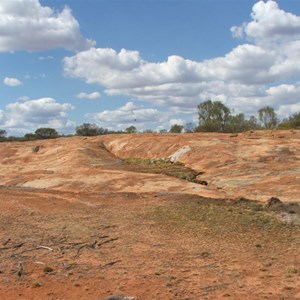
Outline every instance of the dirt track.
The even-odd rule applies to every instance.
[[[107,151],[103,145],[119,156],[138,157],[137,152],[143,153],[144,157],[159,157],[146,150],[148,146],[147,135],[143,136],[144,153],[137,140],[142,137],[135,135],[126,141],[126,136],[62,139],[24,143],[0,144],[0,177],[1,181],[0,196],[0,299],[101,299],[114,294],[131,296],[137,299],[300,299],[300,227],[295,224],[285,224],[279,221],[278,214],[267,210],[258,203],[241,200],[224,200],[224,196],[234,192],[215,188],[214,184],[204,186],[164,175],[137,172]],[[190,136],[180,136],[164,137],[165,148],[160,155],[166,157],[192,141]],[[283,146],[293,150],[294,163],[291,172],[299,167],[299,139],[287,137]],[[264,137],[264,148],[268,139],[272,147],[282,146],[282,138]],[[299,190],[291,188],[285,195],[286,199],[298,197]],[[289,181],[292,188],[298,183],[299,177],[293,175]],[[180,156],[182,160],[192,159],[192,152]],[[280,178],[279,171],[287,172],[283,163],[281,168],[275,175]],[[135,154],[128,149],[131,143],[135,144]],[[222,200],[206,199],[201,195],[209,196]],[[261,178],[270,183],[270,178],[264,178],[262,173]],[[212,143],[218,144],[217,135]],[[220,141],[224,149],[226,142]],[[278,161],[272,166],[279,167]],[[288,157],[286,165],[292,158]],[[233,175],[238,173],[233,169]],[[269,163],[266,159],[264,166]]]

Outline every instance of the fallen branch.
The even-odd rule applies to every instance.
[[[115,265],[117,263],[121,262],[121,260],[115,260],[117,261],[113,261],[106,264],[102,266],[99,267],[104,268],[106,267]]]
[[[51,251],[53,251],[53,249],[49,247],[41,245],[39,245],[35,248],[38,249],[43,249]]]
[[[34,248],[27,249],[21,252],[22,253],[28,252],[41,249],[52,251],[53,251],[53,249],[49,247],[40,245],[38,245]]]
[[[97,245],[97,241],[94,241],[93,243],[81,245],[77,250],[77,252],[75,256],[74,257],[74,258],[78,258],[79,254],[81,250],[82,249],[86,247],[93,249],[95,249],[96,245]]]
[[[0,248],[0,252],[2,250],[14,249],[22,247],[25,243],[23,242],[24,243],[20,243],[10,247],[4,247]]]
[[[110,239],[100,243],[98,243],[98,246],[101,246],[107,243],[115,241],[119,239],[120,238],[112,238]]]

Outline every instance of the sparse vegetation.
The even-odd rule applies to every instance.
[[[184,199],[166,206],[160,206],[155,208],[151,213],[156,222],[162,229],[180,232],[184,234],[198,235],[204,232],[208,235],[221,236],[231,238],[251,239],[251,234],[245,234],[252,231],[259,232],[267,232],[273,236],[278,241],[284,236],[285,238],[289,236],[294,225],[289,225],[282,222],[273,214],[265,209],[263,204],[243,198],[228,200],[221,199],[217,200],[201,198],[195,196],[193,200],[189,199],[189,201],[183,203]],[[263,247],[264,239],[253,241],[253,247]]]
[[[137,168],[141,172],[163,174],[194,182],[199,183],[196,178],[199,173],[192,169],[184,166],[184,164],[177,162],[174,163],[168,160],[160,159],[149,159],[131,158],[123,159],[129,166],[133,168]]]

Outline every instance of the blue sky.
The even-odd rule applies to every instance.
[[[266,105],[273,105],[279,117],[283,118],[300,110],[300,6],[297,0],[276,1],[220,0],[121,0],[5,0],[0,2],[0,127],[12,135],[22,135],[41,127],[54,127],[61,133],[73,133],[76,126],[84,122],[96,123],[105,128],[121,130],[133,124],[139,130],[169,128],[173,124],[197,123],[197,105],[208,99],[221,101],[237,113],[244,112],[247,116],[254,115],[258,109]]]

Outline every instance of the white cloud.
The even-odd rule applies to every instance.
[[[92,100],[100,98],[101,96],[99,92],[87,93],[82,92],[76,95],[76,97],[80,99],[88,99]]]
[[[169,124],[170,122],[171,127],[173,125],[179,125],[183,126],[186,122],[182,119],[178,118],[179,119],[170,119]]]
[[[81,50],[86,49],[94,45],[94,41],[86,39],[81,35],[79,25],[77,21],[73,16],[71,10],[66,5],[61,12],[55,11],[46,6],[42,6],[38,0],[9,0],[9,1],[0,1],[0,52],[23,50],[32,51],[38,51],[55,48],[64,48],[68,50]]]
[[[54,98],[42,98],[40,99],[30,100],[19,102],[11,103],[7,105],[5,110],[0,115],[0,125],[5,128],[11,133],[17,132],[18,133],[22,132],[24,133],[35,130],[40,127],[49,127],[57,129],[60,133],[69,132],[75,128],[75,123],[68,119],[67,112],[74,108],[71,104],[67,103],[60,104]]]
[[[64,59],[64,71],[66,76],[81,78],[88,83],[97,83],[104,87],[106,95],[124,95],[132,98],[150,102],[156,105],[167,107],[171,112],[193,113],[198,103],[208,99],[219,100],[239,112],[243,111],[247,114],[255,114],[258,109],[265,105],[271,105],[280,112],[283,111],[283,106],[296,108],[300,100],[296,91],[300,83],[294,82],[300,79],[300,17],[281,10],[275,1],[260,1],[253,6],[252,17],[251,21],[240,26],[231,27],[232,34],[236,37],[246,37],[247,41],[223,56],[212,59],[200,61],[194,61],[175,55],[169,56],[167,60],[162,62],[149,62],[143,59],[138,51],[132,51],[123,49],[118,53],[114,49],[104,48],[93,48]],[[290,85],[289,89],[283,88],[286,83]]]
[[[128,102],[123,106],[114,110],[107,110],[97,113],[91,114],[87,114],[86,117],[91,118],[98,124],[103,127],[114,130],[122,130],[126,128],[131,125],[134,125],[138,130],[142,130],[146,129],[150,126],[156,125],[167,122],[169,117],[169,113],[164,113],[156,109],[152,108],[145,108],[136,106],[133,102]]]
[[[5,85],[13,87],[22,85],[22,82],[18,79],[17,78],[5,77],[3,81],[3,82]]]
[[[272,43],[274,42],[283,44],[289,40],[293,40],[300,37],[300,17],[290,13],[288,13],[280,9],[278,5],[275,1],[260,1],[253,6],[251,17],[252,16],[253,21],[249,22],[245,27],[244,25],[244,30],[248,37],[254,38],[257,43],[265,45],[268,43]]]
[[[55,58],[52,56],[41,56],[37,59],[41,61],[47,60],[51,60]]]

